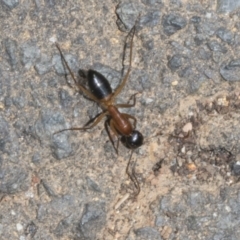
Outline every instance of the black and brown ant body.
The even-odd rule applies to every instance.
[[[94,70],[89,69],[86,75],[89,90],[79,83],[76,80],[67,62],[64,57],[62,52],[58,44],[56,42],[56,46],[60,53],[62,59],[76,85],[86,96],[100,105],[103,110],[100,114],[91,121],[87,123],[84,127],[76,127],[65,129],[58,131],[59,132],[70,130],[85,130],[93,128],[95,126],[106,116],[105,127],[108,134],[110,140],[117,154],[118,152],[119,139],[127,148],[134,150],[139,147],[143,144],[143,135],[136,129],[136,125],[137,121],[135,117],[125,113],[121,113],[117,108],[129,108],[135,106],[136,98],[136,94],[132,95],[129,100],[129,101],[133,99],[133,103],[131,104],[128,103],[124,104],[115,104],[115,99],[125,86],[131,70],[132,54],[133,40],[135,32],[135,24],[129,33],[131,37],[130,48],[129,66],[127,71],[121,83],[114,92],[113,92],[111,87],[107,79],[100,73]],[[136,178],[133,171],[133,175],[131,175],[129,169],[130,157],[127,169],[127,173],[133,182],[137,189],[138,193],[141,192]],[[115,147],[114,142],[110,133],[109,127],[114,134],[118,138],[117,147]]]

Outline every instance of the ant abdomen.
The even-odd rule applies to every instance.
[[[87,78],[89,89],[91,92],[97,99],[101,100],[107,97],[109,97],[112,93],[112,89],[107,79],[100,73],[94,70],[92,70],[90,69],[87,74]]]

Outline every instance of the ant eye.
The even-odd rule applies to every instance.
[[[139,131],[135,130],[134,130],[130,136],[123,136],[121,137],[121,141],[126,147],[131,149],[135,149],[139,147],[143,144],[143,136]]]

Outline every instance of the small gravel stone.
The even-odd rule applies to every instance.
[[[218,0],[217,3],[217,11],[225,13],[229,13],[229,12],[233,11],[240,6],[240,1],[236,0]]]
[[[234,163],[232,167],[232,172],[233,170],[234,175],[239,176],[240,174],[240,162],[239,161],[235,163]]]
[[[209,60],[211,59],[211,55],[212,55],[209,49],[205,46],[205,47],[198,48],[200,49],[197,51],[197,57],[202,60]]]
[[[222,27],[218,29],[216,33],[217,37],[218,37],[223,41],[229,44],[232,44],[234,39],[234,37],[232,33],[223,27]]]
[[[197,46],[200,46],[206,39],[206,37],[205,36],[201,34],[197,34],[194,38],[194,40]]]
[[[34,222],[30,222],[29,225],[28,223],[25,229],[25,233],[28,237],[28,235],[33,238],[37,231],[37,227],[35,223]]]
[[[22,231],[23,229],[23,228],[22,224],[18,223],[17,222],[16,229],[17,227],[17,231]]]
[[[122,2],[117,6],[116,11],[118,18],[119,18],[117,22],[118,26],[121,31],[129,31],[134,25],[137,18],[139,14],[137,7],[134,3],[130,2]]]
[[[193,16],[191,19],[191,21],[192,23],[197,24],[201,22],[201,17],[197,16]]]
[[[160,19],[160,12],[158,11],[151,11],[153,12],[148,12],[146,15],[142,16],[139,22],[140,26],[154,27],[155,26],[159,23]]]
[[[141,37],[142,39],[143,47],[147,49],[148,50],[152,50],[154,47],[154,40],[150,39],[147,39],[147,37],[145,38],[146,37],[142,35]]]
[[[53,65],[55,69],[57,74],[60,75],[64,75],[69,72],[68,71],[62,60],[60,55],[54,55],[52,59],[52,65]],[[64,54],[64,58],[65,58],[72,72],[76,72],[79,68],[79,66],[78,62],[77,57],[74,56],[70,54]]]
[[[35,69],[39,75],[41,75],[45,74],[51,70],[52,66],[52,62],[50,58],[51,57],[49,57],[46,55],[42,55],[40,61],[35,64]]]
[[[3,231],[3,226],[4,225],[0,224],[0,237],[2,235]]]
[[[60,134],[55,134],[52,139],[52,143],[51,147],[53,154],[53,155],[56,159],[60,160],[64,158],[66,158],[72,155],[73,154],[73,150],[71,145],[69,142],[68,136],[64,133],[58,133]]]
[[[180,68],[183,64],[184,60],[184,56],[179,54],[175,54],[177,55],[172,56],[170,60],[168,62],[168,67],[173,71],[175,71]]]
[[[191,132],[193,127],[191,122],[189,122],[185,124],[182,129],[183,132],[188,133],[190,130]]]
[[[24,92],[21,92],[20,96],[13,98],[13,103],[19,110],[25,107],[27,103],[26,100],[26,98]]]
[[[19,0],[2,0],[1,3],[6,6],[11,10],[16,7],[18,6],[19,2]]]
[[[47,218],[51,218],[55,216],[55,215],[59,215],[59,214],[64,218],[68,217],[72,212],[75,205],[75,200],[73,196],[71,195],[66,195],[68,194],[57,197],[56,195],[50,202],[39,204],[37,210],[37,219],[41,221],[43,221]]]
[[[186,19],[179,15],[173,14],[169,14],[165,16],[164,15],[162,24],[164,31],[164,33],[169,36],[184,28],[187,24],[187,23]]]
[[[14,194],[25,190],[29,187],[28,176],[27,172],[22,169],[14,167],[9,168],[7,167],[2,169],[2,173],[0,173],[2,176],[0,184],[0,193],[10,194]]]
[[[46,137],[47,136],[51,136],[53,133],[58,131],[65,127],[65,121],[61,113],[57,112],[54,112],[50,109],[45,109],[45,110],[41,112],[39,117],[35,124],[34,130],[35,130],[36,137],[40,138],[38,139],[43,139],[43,142]]]
[[[200,22],[200,23],[196,25],[196,32],[199,34],[201,34],[207,38],[208,37],[209,37],[213,36],[216,32],[218,25],[215,23],[206,21],[204,22]]]
[[[46,182],[43,178],[41,181],[41,183],[45,190],[48,195],[48,196],[52,197],[56,197],[56,193],[55,195],[53,188],[47,183],[47,180]]]
[[[186,220],[185,219],[187,228],[189,231],[194,230],[196,231],[199,227],[198,224],[198,220],[196,216],[190,215],[192,216],[189,216]]]
[[[32,162],[36,164],[40,163],[41,161],[41,157],[39,153],[35,153],[32,157]]]
[[[152,6],[153,5],[162,4],[162,0],[141,0],[143,4]]]
[[[12,105],[12,99],[10,97],[6,97],[4,101],[5,107],[8,108]]]
[[[78,226],[81,236],[85,239],[96,239],[96,235],[106,223],[106,219],[105,204],[102,202],[92,202],[87,204],[86,204],[83,215],[82,216]]]
[[[210,50],[216,52],[227,53],[227,49],[226,47],[222,45],[218,42],[214,40],[210,41],[207,43],[207,44]]]
[[[55,7],[56,3],[56,0],[45,0],[45,3],[47,7]]]
[[[137,229],[134,231],[137,237],[137,239],[147,239],[156,240],[160,240],[162,239],[160,233],[155,229],[151,227],[145,227]]]
[[[223,64],[220,69],[220,73],[223,78],[228,81],[240,81],[240,59],[235,59],[237,60],[233,60],[227,64]]]
[[[178,71],[178,76],[182,78],[186,78],[189,79],[194,75],[194,71],[192,67],[191,66],[187,66],[183,68]]]
[[[18,61],[17,54],[17,43],[16,41],[9,38],[7,38],[6,40],[5,38],[4,45],[5,43],[5,48],[9,58],[9,62],[12,68],[15,69],[17,65]]]
[[[67,91],[63,89],[62,88],[59,92],[59,97],[61,106],[64,108],[70,108],[71,104],[72,106],[73,98],[69,95],[68,91]]]
[[[42,111],[38,119],[35,124],[33,134],[40,140],[42,144],[46,144],[50,140],[51,140],[50,144],[49,144],[52,150],[53,155],[56,159],[60,160],[67,157],[71,155],[73,151],[72,148],[71,144],[69,142],[68,136],[67,132],[62,132],[55,134],[54,133],[60,130],[65,129],[66,129],[65,121],[63,117],[60,113],[56,112],[54,112],[50,109],[45,109],[47,110]]]
[[[87,175],[86,179],[88,187],[92,190],[97,192],[101,192],[101,190],[98,184],[89,177]]]
[[[69,216],[63,219],[59,222],[57,226],[54,230],[54,233],[57,238],[58,239],[62,238],[64,235],[66,231],[70,231],[70,230],[74,224],[74,220],[72,215]]]
[[[28,69],[34,65],[36,61],[40,56],[40,51],[39,49],[34,42],[25,42],[21,48],[21,61],[25,68]]]

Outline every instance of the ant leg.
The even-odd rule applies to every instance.
[[[130,50],[129,65],[127,72],[124,78],[123,79],[122,83],[120,84],[113,94],[112,99],[114,99],[122,90],[125,85],[128,78],[131,70],[132,58],[132,53],[133,43],[133,39],[135,34],[136,26],[136,22],[135,24],[129,33],[129,36],[132,35],[130,46]]]
[[[110,127],[111,129],[117,137],[118,140],[117,141],[116,153],[118,154],[118,150],[120,138],[119,139],[118,133],[114,125],[114,123],[112,119],[110,119]]]
[[[130,108],[135,106],[136,102],[136,95],[139,93],[136,93],[132,95],[129,99],[127,103],[128,104],[116,104],[115,106],[119,108]],[[133,99],[133,103],[131,104],[128,103]]]
[[[136,118],[131,115],[124,113],[123,112],[124,117],[128,118],[126,119],[131,119],[135,122],[133,122],[134,128],[135,130],[137,122]]]
[[[69,72],[77,87],[87,96],[94,101],[99,103],[99,100],[89,91],[83,86],[81,84],[77,83],[76,78],[75,78],[73,73],[70,68],[65,58],[64,57],[59,45],[56,43],[55,43],[58,50],[59,50],[61,57],[61,58],[63,61]]]
[[[69,130],[85,130],[90,129],[97,125],[102,119],[102,118],[108,114],[107,110],[106,112],[101,113],[90,126],[84,127],[78,128],[80,127],[75,127],[61,130],[54,133],[54,134]]]
[[[113,122],[111,120],[107,119],[105,122],[105,128],[109,138],[116,152],[117,155],[118,153],[119,139],[118,137],[117,148],[115,146],[113,139],[109,130],[109,126],[110,128],[117,137],[118,135],[118,134],[114,126],[113,127]]]
[[[132,171],[130,171],[130,165],[133,152],[133,151],[132,149],[131,153],[128,163],[126,170],[126,172],[128,176],[134,184],[134,185],[136,189],[135,197],[139,195],[140,191],[140,188],[139,183],[136,176],[135,171],[135,169],[136,161],[134,161],[132,169]]]

